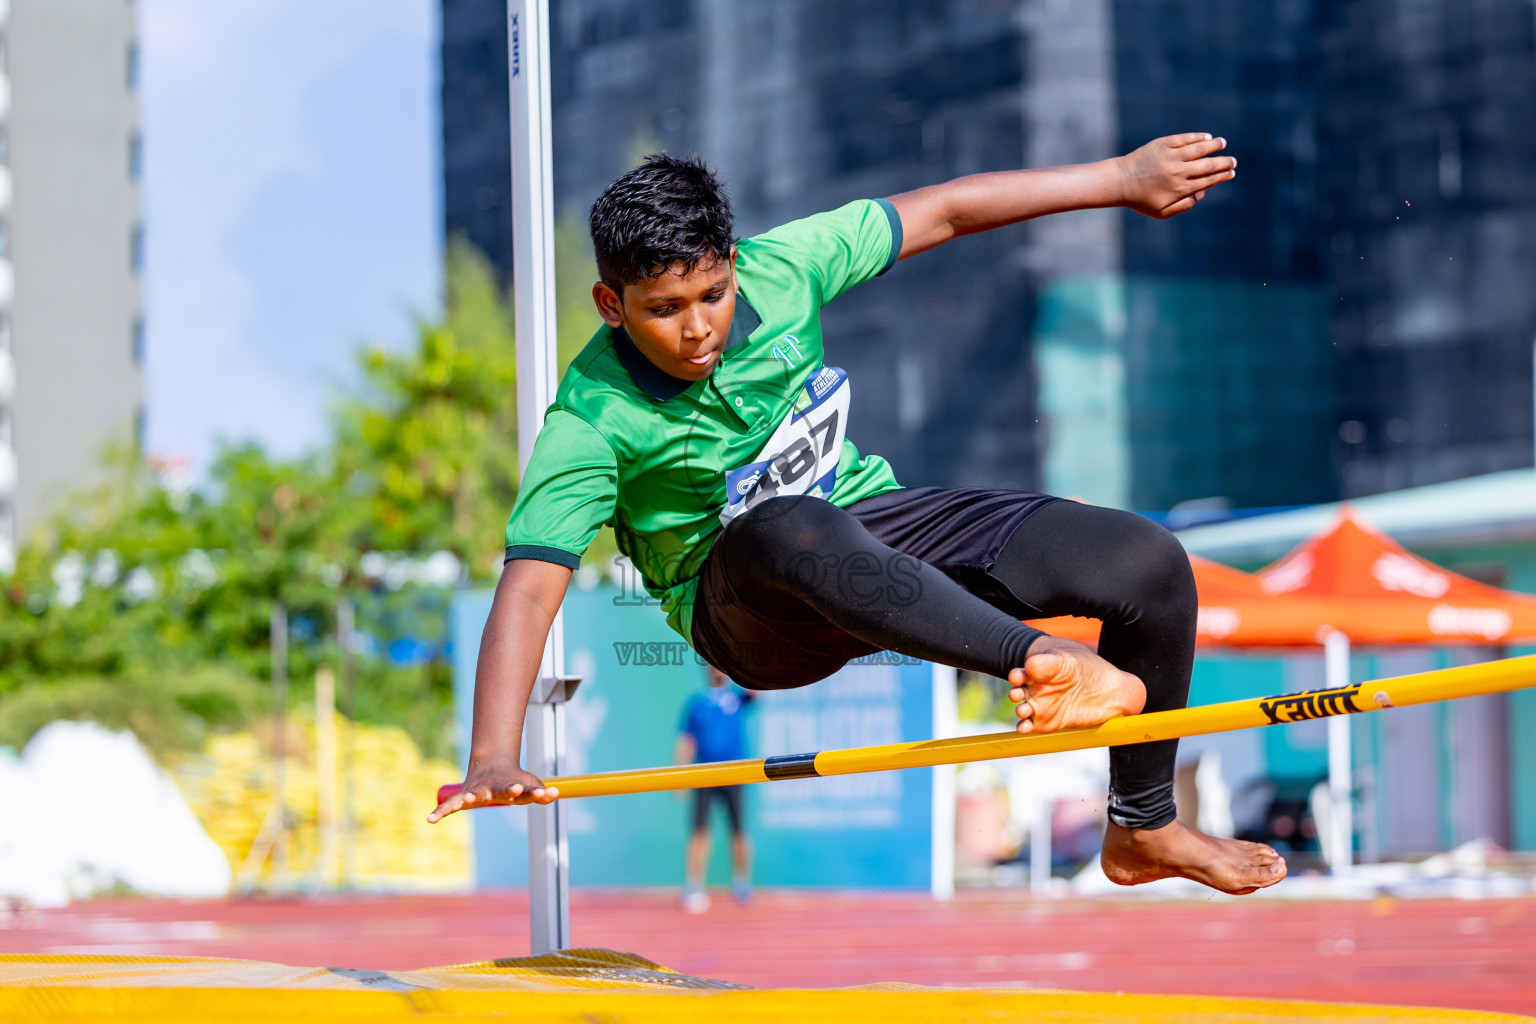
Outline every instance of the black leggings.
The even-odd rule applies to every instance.
[[[1015,528],[985,574],[1001,586],[984,586],[957,573],[967,585],[877,540],[852,514],[819,498],[773,498],[730,523],[710,554],[732,600],[744,603],[759,620],[798,626],[814,619],[836,628],[848,641],[1005,678],[1023,663],[1032,642],[1042,634],[1018,620],[1076,614],[1103,620],[1098,652],[1113,665],[1140,677],[1147,689],[1146,713],[1186,706],[1194,653],[1197,597],[1190,562],[1180,543],[1162,527],[1134,514],[1068,501],[1046,503]],[[1111,748],[1110,819],[1127,828],[1158,828],[1174,820],[1173,780],[1177,740]],[[700,652],[730,674],[733,669],[701,644]],[[838,650],[843,661],[858,649]]]

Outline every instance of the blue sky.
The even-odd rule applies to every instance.
[[[422,0],[143,0],[139,3],[144,149],[148,445],[154,454],[187,456],[200,476],[220,439],[257,439],[277,454],[292,455],[324,439],[327,398],[351,377],[351,353],[365,340],[397,346],[411,338],[413,316],[437,310],[440,290],[440,196],[436,1]]]

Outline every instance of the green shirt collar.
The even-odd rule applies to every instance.
[[[623,328],[611,329],[617,354],[622,364],[639,387],[652,397],[660,401],[669,401],[679,396],[696,382],[672,376],[659,368],[643,355]],[[761,317],[745,296],[738,291],[730,332],[725,347],[727,351],[745,341],[762,323]]]

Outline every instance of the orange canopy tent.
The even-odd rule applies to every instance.
[[[1342,616],[1337,603],[1304,595],[1275,596],[1255,576],[1191,554],[1190,559],[1196,582],[1198,597],[1197,642],[1201,645],[1242,646],[1282,646],[1313,645],[1323,642],[1321,633]],[[1056,636],[1096,645],[1101,622],[1090,618],[1065,616],[1032,621],[1028,624]]]
[[[1536,598],[1486,585],[1451,572],[1409,553],[1391,538],[1358,518],[1347,505],[1327,531],[1309,538],[1277,562],[1256,574],[1263,593],[1314,599],[1335,606],[1325,621],[1357,643],[1379,644],[1460,643],[1489,644],[1536,638]]]
[[[1296,646],[1320,644],[1334,630],[1362,644],[1497,643],[1536,639],[1536,597],[1499,589],[1447,571],[1406,551],[1390,537],[1359,519],[1347,505],[1329,529],[1308,539],[1271,566],[1251,575],[1191,554],[1198,595],[1197,643],[1208,646]],[[1053,635],[1095,644],[1101,626],[1096,619],[1059,617],[1029,623]]]
[[[1327,622],[1334,628],[1325,635],[1327,681],[1330,688],[1344,688],[1350,684],[1349,656],[1351,643],[1382,644],[1462,643],[1495,644],[1536,637],[1536,598],[1482,584],[1448,571],[1409,553],[1388,536],[1357,518],[1350,507],[1342,506],[1331,528],[1311,538],[1256,576],[1264,590],[1279,597],[1303,597],[1330,602],[1335,608]],[[1353,853],[1351,731],[1346,717],[1329,717],[1330,864],[1347,871]]]

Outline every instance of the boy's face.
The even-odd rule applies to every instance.
[[[593,288],[593,298],[604,321],[613,328],[623,327],[642,354],[661,370],[677,378],[702,381],[712,373],[729,336],[736,301],[735,250],[733,246],[728,259],[695,267],[685,275],[667,271],[656,277],[622,286],[622,295],[600,281]]]

